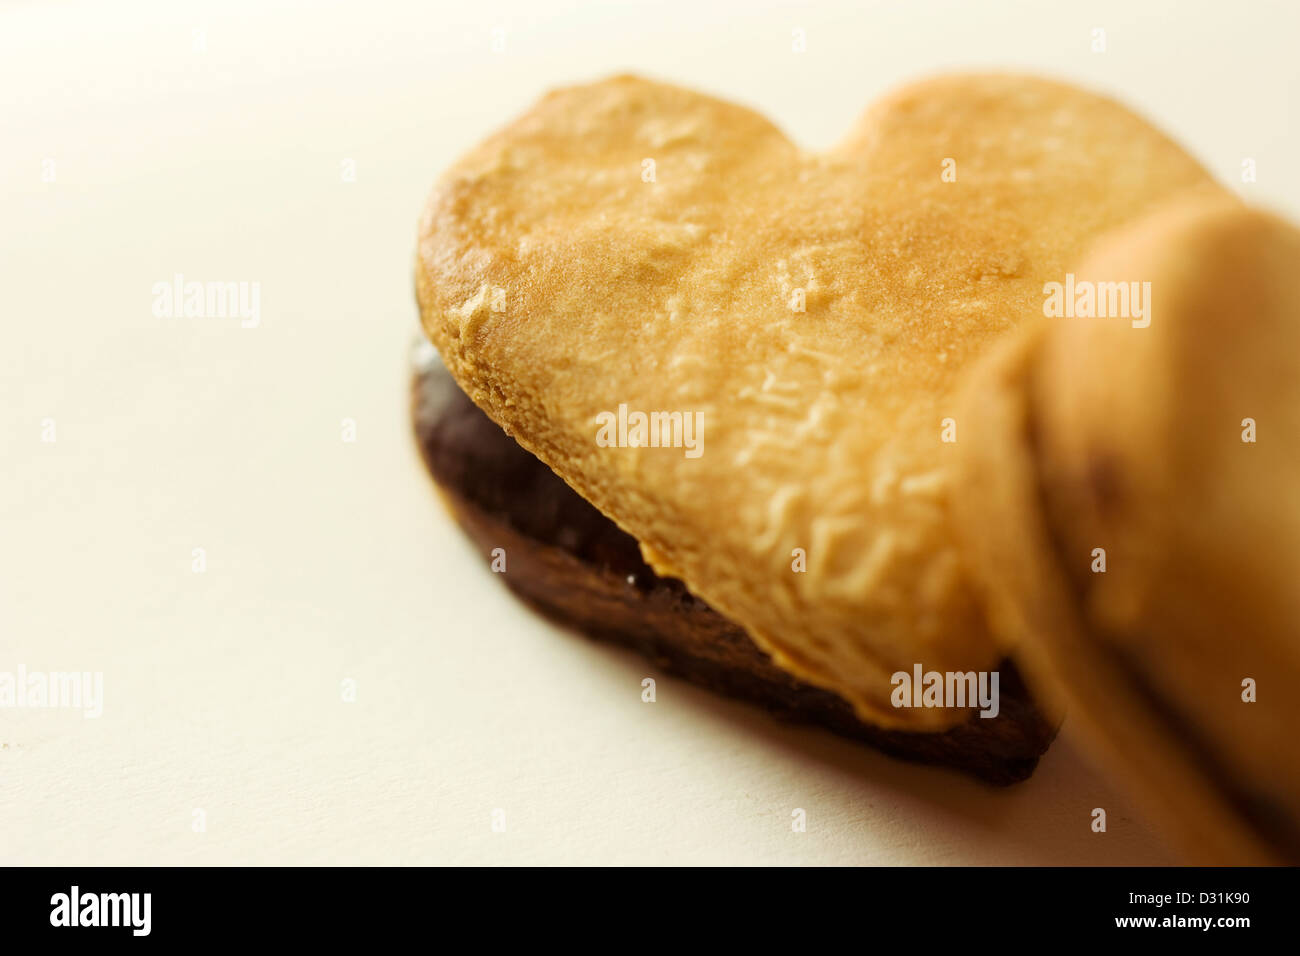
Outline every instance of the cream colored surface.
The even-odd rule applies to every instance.
[[[745,5],[743,14],[690,1],[592,13],[548,5],[546,4],[29,3],[0,5],[0,436],[0,666],[103,671],[105,712],[96,722],[64,711],[0,711],[0,861],[51,863],[639,862],[946,863],[1159,862],[1168,858],[1148,828],[1068,744],[1069,727],[1027,784],[994,792],[949,773],[908,767],[818,733],[784,728],[666,678],[641,661],[551,629],[506,598],[440,509],[408,438],[405,355],[416,328],[410,269],[415,220],[433,179],[468,148],[527,107],[540,89],[633,68],[754,105],[809,149],[831,146],[871,99],[909,78],[949,66],[1045,70],[1120,96],[1160,121],[1222,180],[1236,182],[1242,156],[1256,156],[1261,178],[1241,191],[1298,215],[1293,11],[1182,3],[1171,18],[1155,3],[1022,4],[999,12],[963,3]],[[179,271],[196,278],[262,281],[262,325],[153,318],[150,287]],[[640,703],[642,677],[658,676],[658,704]],[[1110,51],[1092,55],[1089,30],[1105,25]],[[1088,830],[1093,807],[1109,808],[1109,833]],[[792,28],[807,30],[809,53],[790,54]],[[192,548],[207,548],[207,574],[191,574]],[[793,808],[808,809],[808,833],[790,832]],[[357,419],[357,443],[340,442],[343,417]],[[58,443],[40,442],[42,419],[56,419]],[[340,701],[342,679],[358,681],[357,703]],[[342,159],[356,159],[356,183],[340,182]],[[506,810],[507,832],[491,832],[492,809]],[[41,182],[42,159],[56,160],[57,181]],[[192,830],[194,809],[207,810],[206,833]],[[495,27],[506,30],[503,53],[490,49]]]
[[[457,164],[439,183],[421,225],[417,283],[426,328],[466,391],[523,443],[644,544],[657,567],[677,576],[771,650],[778,663],[854,701],[863,717],[881,725],[935,730],[970,716],[967,710],[894,708],[890,702],[895,672],[989,670],[999,658],[968,585],[948,516],[955,443],[942,441],[945,420],[957,415],[951,393],[973,358],[1041,309],[1044,281],[1061,279],[1095,236],[1185,192],[1217,190],[1193,158],[1115,102],[1028,76],[956,75],[910,85],[870,108],[843,142],[825,154],[805,154],[760,115],[687,90],[626,76],[556,92]],[[677,448],[598,447],[598,415],[620,407],[699,415],[703,441],[696,458]],[[807,554],[807,572],[793,571],[796,548]],[[655,162],[654,182],[643,180],[644,158]],[[803,309],[790,308],[794,290],[803,290]],[[956,181],[940,175],[951,158]]]

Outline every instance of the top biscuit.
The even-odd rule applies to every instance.
[[[746,629],[782,666],[851,700],[864,718],[883,726],[935,731],[968,717],[968,711],[891,707],[893,672],[984,670],[1000,656],[963,567],[949,515],[954,445],[963,434],[953,397],[962,371],[1024,318],[1042,313],[1044,283],[1059,280],[1095,237],[1180,194],[1220,190],[1194,160],[1150,125],[1112,101],[1060,84],[1016,75],[945,76],[908,87],[870,108],[848,139],[827,153],[808,154],[755,112],[680,88],[627,76],[554,92],[457,163],[436,186],[420,223],[416,276],[423,324],[464,390],[514,437],[638,540],[655,570],[675,577]],[[602,412],[698,412],[703,426],[698,458],[679,448],[601,446]],[[796,548],[806,555],[806,572],[793,570]]]

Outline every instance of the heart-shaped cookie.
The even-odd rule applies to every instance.
[[[1112,101],[1052,82],[1017,76],[952,76],[910,86],[873,107],[843,144],[822,155],[801,151],[767,121],[746,109],[675,87],[626,76],[556,92],[461,160],[437,185],[421,223],[416,272],[423,324],[463,389],[508,432],[638,540],[655,570],[680,578],[714,607],[746,628],[781,666],[843,695],[879,725],[932,731],[968,717],[967,710],[892,707],[895,672],[982,670],[998,659],[956,544],[949,512],[955,444],[963,439],[952,394],[963,369],[1026,316],[1041,313],[1044,283],[1059,280],[1094,237],[1183,192],[1218,190],[1201,167],[1157,130]],[[664,440],[651,442],[636,415],[678,414],[655,420]]]

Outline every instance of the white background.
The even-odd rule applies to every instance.
[[[633,69],[751,104],[811,148],[831,145],[875,96],[937,68],[1002,67],[1045,71],[1121,97],[1178,137],[1217,175],[1259,201],[1300,216],[1296,4],[1246,3],[621,3],[290,4],[223,3],[13,3],[0,14],[0,669],[103,671],[104,715],[96,721],[68,711],[0,710],[0,861],[23,863],[621,862],[958,863],[1162,862],[1169,857],[1145,824],[1061,739],[1028,784],[997,792],[951,773],[903,765],[816,731],[790,728],[662,676],[641,660],[548,626],[508,598],[441,511],[408,436],[405,357],[416,327],[410,276],[415,219],[437,173],[551,86]],[[192,279],[260,281],[262,325],[153,317],[151,286],[179,272]],[[640,702],[641,677],[660,677],[656,705]],[[1109,833],[1090,832],[1090,809],[1109,809]],[[1239,184],[1242,158],[1257,160],[1259,183]],[[790,832],[794,807],[808,810],[808,833]],[[191,573],[192,548],[207,549],[207,573]],[[1107,52],[1091,53],[1093,27],[1106,29]],[[358,441],[341,441],[340,421],[355,418]],[[806,30],[807,53],[791,53],[793,29]],[[357,680],[357,702],[341,701],[342,680]],[[493,809],[506,811],[507,832],[491,832]],[[42,420],[55,420],[57,442],[41,442]],[[343,160],[356,160],[356,183],[341,182]],[[505,51],[491,51],[493,30],[504,29]],[[195,808],[206,811],[206,832],[192,829]]]

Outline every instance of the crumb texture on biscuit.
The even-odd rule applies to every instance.
[[[885,726],[938,730],[966,713],[890,706],[891,674],[901,670],[964,671],[991,667],[997,658],[950,527],[954,443],[944,441],[945,419],[955,419],[954,388],[966,366],[1026,317],[1041,312],[1044,282],[1058,281],[1096,236],[1183,192],[1218,190],[1201,167],[1161,133],[1110,100],[1052,82],[1017,76],[948,76],[908,87],[872,107],[842,144],[826,153],[808,154],[753,111],[670,85],[625,76],[554,92],[456,164],[436,186],[420,224],[416,286],[425,327],[465,391],[513,436],[642,543],[655,568],[674,575],[749,632],[783,666],[850,699],[863,715]],[[674,448],[601,447],[598,416],[619,408],[698,414],[702,429],[698,458]],[[792,570],[795,548],[806,553],[806,571]]]
[[[998,717],[972,720],[940,733],[917,734],[861,721],[849,703],[831,691],[802,682],[773,663],[740,626],[724,618],[685,588],[681,581],[656,575],[643,559],[639,543],[564,483],[552,469],[521,447],[466,396],[437,357],[418,356],[412,383],[412,418],[422,458],[451,512],[489,564],[504,550],[509,557],[509,572],[498,576],[517,596],[556,622],[599,640],[611,641],[641,653],[658,667],[721,694],[752,702],[782,720],[815,724],[903,759],[948,766],[1000,786],[1027,779],[1056,734],[1058,719],[1039,710],[1011,662],[1002,661]]]

